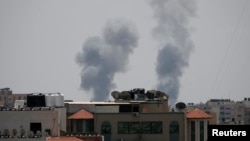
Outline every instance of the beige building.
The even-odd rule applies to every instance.
[[[162,95],[158,97],[146,96],[146,93],[145,96],[140,95],[131,97],[124,96],[123,99],[119,96],[113,96],[116,100],[112,102],[66,102],[65,106],[67,110],[67,133],[74,135],[79,135],[89,133],[98,134],[103,135],[105,141],[151,141],[153,140],[158,141],[191,141],[191,137],[188,136],[189,130],[189,121],[184,110],[176,111],[170,111],[168,104],[168,95]],[[207,129],[207,119],[203,122],[206,122],[203,127]],[[206,140],[206,136],[205,134],[203,140]],[[203,121],[204,119],[199,120]]]

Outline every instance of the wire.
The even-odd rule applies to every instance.
[[[250,25],[248,24],[250,20],[250,14],[248,13],[247,17],[248,17],[243,28],[244,29],[249,29],[247,27]],[[233,87],[234,86],[235,86],[238,87],[235,89],[239,89],[239,85],[240,86],[238,82],[238,86],[236,86],[236,84],[237,80],[236,82],[236,78],[237,78],[239,77],[237,77],[235,78],[233,79],[235,80],[231,81],[232,83],[231,84],[230,91]],[[246,56],[246,58],[242,60],[244,61],[242,64],[242,66],[248,66],[245,64],[248,64],[249,60],[250,59],[246,59],[250,56]],[[243,74],[243,71],[246,69],[241,68],[243,69],[241,69],[239,74]],[[241,39],[239,42],[243,41],[242,40],[242,38],[239,39]],[[248,46],[245,46],[246,49]],[[246,33],[246,30],[245,31]]]
[[[232,37],[229,42],[229,44],[227,48],[226,52],[223,58],[222,62],[216,75],[215,80],[213,84],[213,86],[210,90],[210,91],[209,95],[211,96],[213,91],[214,91],[216,85],[220,74],[223,67],[224,67],[225,61],[228,55],[229,50],[232,48],[232,43],[235,38],[235,36],[238,30],[239,26],[241,22],[241,20],[243,16],[243,15],[245,12],[247,6],[248,0],[246,0],[243,8],[240,15],[238,22],[234,31]]]

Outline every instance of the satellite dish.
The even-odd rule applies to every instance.
[[[4,134],[5,136],[9,136],[9,130],[8,129],[4,129],[3,135]]]
[[[182,102],[178,102],[175,106],[178,110],[182,110],[186,108],[186,104]]]
[[[36,133],[37,136],[40,137],[41,137],[42,134],[40,130],[39,129]]]
[[[31,138],[35,137],[34,136],[34,132],[33,131],[29,131],[28,133],[28,137]]]
[[[20,134],[22,138],[25,134],[25,130],[24,129],[20,129]]]
[[[12,130],[12,135],[15,136],[17,135],[17,130],[15,129]]]

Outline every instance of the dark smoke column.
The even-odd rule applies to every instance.
[[[156,66],[157,78],[158,78],[157,89],[166,93],[169,95],[169,104],[172,105],[176,102],[177,96],[178,98],[180,84],[179,80],[183,73],[183,69],[188,66],[189,57],[191,52],[194,47],[192,42],[190,38],[190,35],[188,27],[188,22],[191,17],[195,16],[196,4],[196,0],[151,0],[150,4],[154,11],[154,16],[157,21],[157,25],[153,31],[153,36],[159,41],[161,48],[158,53]]]
[[[101,37],[89,37],[84,43],[82,50],[82,52],[77,54],[76,59],[77,63],[82,67],[81,76],[81,85],[80,85],[83,90],[92,91],[93,93],[93,101],[102,101],[107,100],[110,93],[111,89],[116,87],[113,81],[114,76],[116,73],[125,72],[128,61],[129,56],[133,51],[136,46],[137,46],[138,38],[137,32],[135,27],[132,23],[122,20],[116,20],[112,21],[108,21],[104,29]]]

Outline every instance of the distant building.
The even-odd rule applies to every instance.
[[[211,115],[214,115],[215,118],[211,118],[210,120],[210,124],[234,124],[239,125],[250,124],[250,98],[244,98],[244,100],[235,102],[229,99],[211,99],[204,104],[203,103],[197,104],[188,104],[187,109],[193,109],[197,107],[203,110]]]
[[[3,88],[1,89],[0,90],[0,108],[14,108],[14,104],[16,100],[25,100],[27,99],[27,95],[29,94],[13,94],[11,89],[9,88]]]

